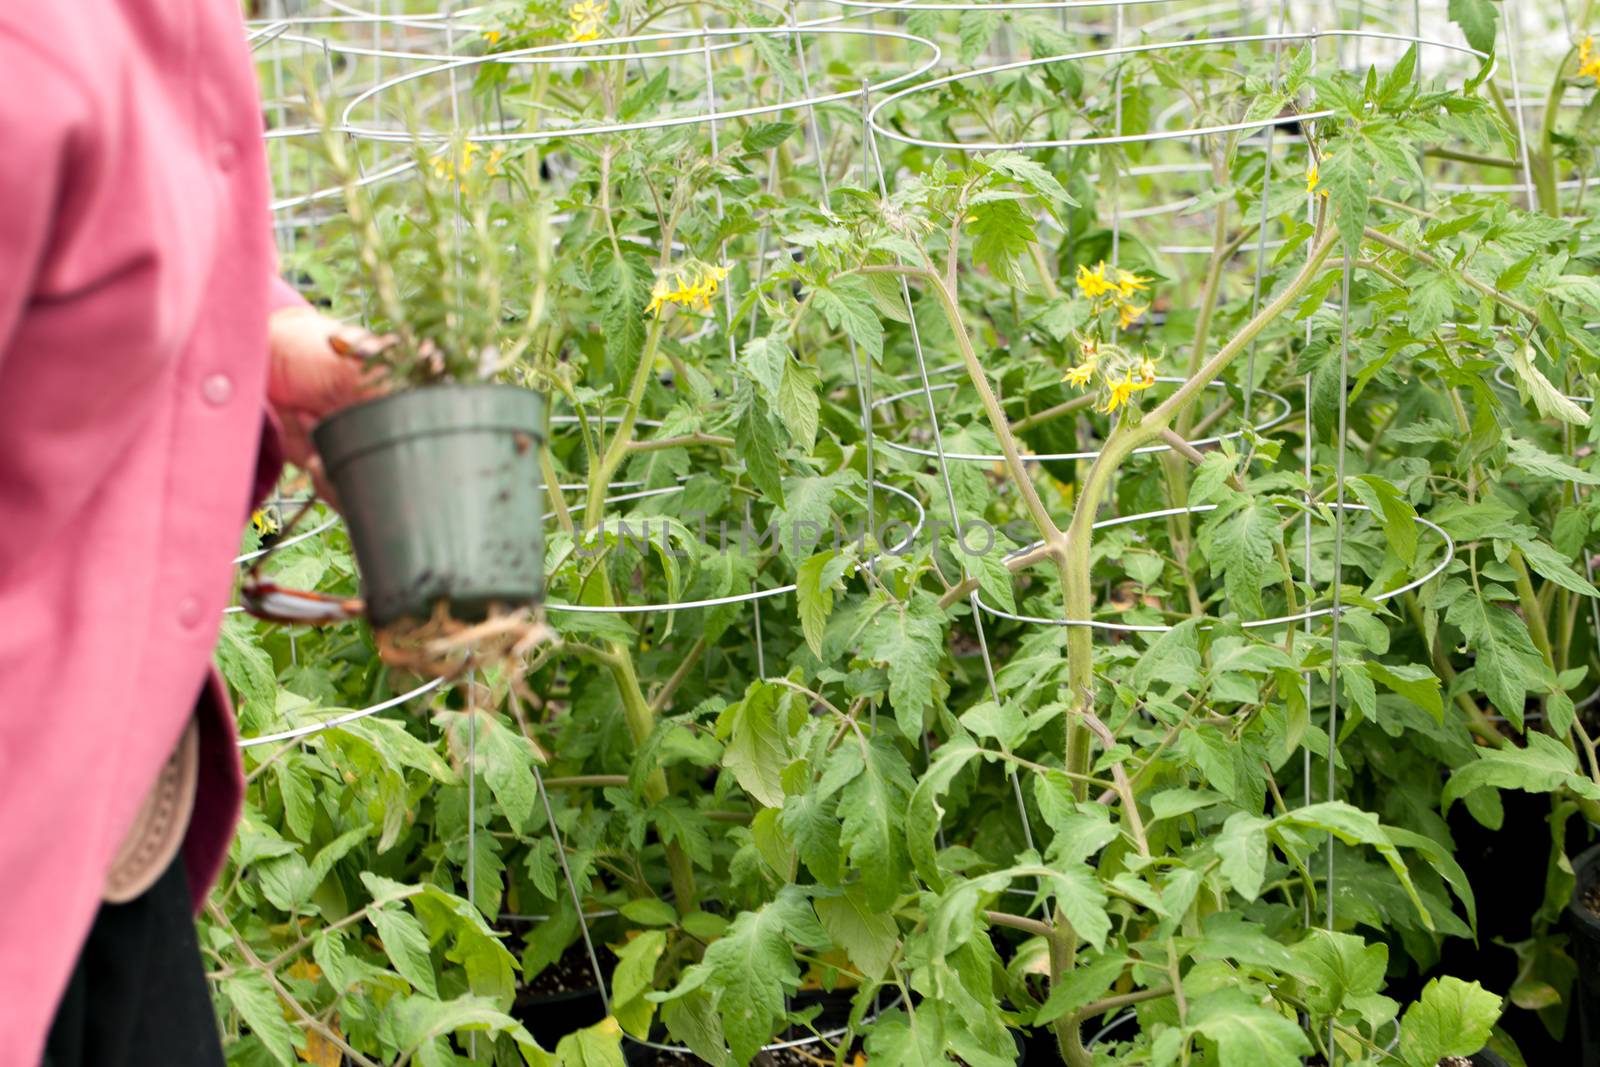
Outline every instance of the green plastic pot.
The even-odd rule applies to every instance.
[[[512,385],[433,385],[390,395],[340,411],[316,425],[312,436],[345,518],[360,573],[368,618],[377,627],[407,618],[425,620],[442,600],[456,619],[481,620],[493,604],[508,608],[538,602],[543,588],[542,484],[538,450],[543,440],[544,397]]]

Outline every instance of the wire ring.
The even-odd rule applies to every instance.
[[[670,54],[702,53],[713,38],[815,34],[855,36],[900,40],[928,49],[932,55],[913,69],[867,86],[868,92],[882,92],[922,76],[937,65],[943,54],[937,43],[903,31],[862,27],[780,25],[673,31],[581,42],[565,42],[453,61],[402,74],[371,87],[352,99],[341,115],[339,131],[365,140],[446,143],[453,138],[447,134],[389,130],[354,124],[351,117],[360,105],[399,85],[428,76],[494,63],[509,65],[532,64],[566,64],[617,60],[626,61],[655,59],[658,54],[635,52],[597,56],[561,54],[612,46],[692,40],[704,41],[704,46]],[[465,139],[476,143],[543,142],[567,137],[628,133],[785,112],[859,97],[863,89],[858,88],[794,101],[650,120],[519,132],[476,132],[467,134]]]
[[[773,588],[693,601],[637,605],[580,605],[545,602],[544,607],[547,613],[560,612],[580,614],[627,615],[709,608],[763,600],[794,592],[797,587],[793,583]],[[870,562],[884,555],[896,555],[913,543],[922,530],[926,520],[926,511],[920,502],[909,493],[897,487],[873,479],[877,488],[910,502],[917,512],[917,520],[904,539],[864,562]],[[623,500],[666,495],[683,491],[685,486],[680,485],[607,499],[609,503]]]
[[[1324,38],[1347,38],[1382,40],[1440,47],[1486,60],[1491,57],[1467,46],[1396,33],[1341,29],[1337,30],[1257,34],[1148,43],[1015,61],[948,75],[896,91],[875,104],[868,114],[868,121],[874,133],[911,146],[967,152],[1128,145],[1260,129],[1289,122],[1307,122],[1332,117],[1336,112],[1327,109],[1179,130],[1160,130],[1137,134],[1122,134],[999,142],[988,141],[952,142],[931,140],[905,134],[879,121],[884,109],[901,100],[942,86],[994,74],[1080,60],[1186,49],[1199,46],[1314,41]],[[857,0],[830,0],[836,3],[861,2]],[[939,10],[957,5],[937,5]],[[987,8],[987,4],[972,6]]]
[[[446,679],[439,676],[409,691],[372,706],[347,713],[328,720],[296,727],[273,734],[237,739],[236,745],[240,750],[272,743],[293,740],[347,724],[408,702],[413,699],[439,689]]]
[[[1266,420],[1249,428],[1257,434],[1266,433],[1286,421],[1294,409],[1289,400],[1278,393],[1265,390],[1257,391],[1276,401],[1282,408]],[[1061,453],[1027,453],[1020,456],[1023,462],[1040,462],[1094,460],[1100,456],[1100,450],[1079,452]],[[944,455],[947,460],[987,464],[1003,462],[1007,459],[1003,454],[962,453],[945,450]],[[935,451],[884,439],[883,444],[892,450],[925,458],[938,458]],[[1228,433],[1190,441],[1191,447],[1199,448],[1242,437],[1247,430],[1241,429]],[[874,409],[914,397],[926,395],[919,387],[876,400],[872,405]],[[1138,447],[1130,455],[1156,454],[1171,451],[1173,446],[1165,443]],[[960,382],[947,382],[929,386],[929,392],[960,388]],[[1188,379],[1172,376],[1157,376],[1157,382],[1182,385]],[[1207,388],[1225,389],[1223,383],[1211,382]]]
[[[1097,620],[1073,620],[1021,615],[1002,610],[983,600],[979,591],[976,601],[984,611],[994,616],[1016,622],[1055,626],[1080,627],[1118,633],[1165,633],[1175,629],[1175,625],[1114,623]],[[1427,573],[1396,589],[1370,598],[1373,603],[1382,603],[1417,589],[1442,573],[1454,559],[1456,543],[1440,526],[1420,516],[1413,516],[1413,522],[1437,534],[1445,548],[1443,559]],[[1205,504],[1163,509],[1103,520],[1093,523],[1093,529],[1097,530],[1171,516],[1201,514],[1216,510],[1219,505]],[[1266,628],[1330,616],[1334,611],[1332,607],[1311,610],[1274,618],[1242,621],[1241,629]],[[1324,505],[1344,511],[1372,511],[1367,505],[1344,502],[1334,505]],[[1012,559],[1036,548],[1040,541],[1007,555],[1005,559]],[[1209,630],[1216,625],[1216,621],[1208,621],[1200,628]]]

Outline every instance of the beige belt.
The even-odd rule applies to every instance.
[[[114,860],[106,880],[103,897],[106,902],[120,904],[142,895],[170,865],[182,845],[195,801],[199,760],[197,719],[191,718],[174,751],[165,764],[142,803],[138,813]]]

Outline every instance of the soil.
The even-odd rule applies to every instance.
[[[1581,902],[1586,909],[1593,914],[1600,916],[1600,881],[1588,887],[1581,896]]]
[[[634,1067],[699,1067],[707,1062],[692,1055],[659,1051],[638,1046],[628,1046],[628,1063]],[[832,1065],[834,1061],[830,1058],[808,1055],[797,1049],[783,1049],[759,1053],[752,1062],[753,1067],[816,1067],[820,1064]]]
[[[518,992],[518,1000],[535,999],[589,991],[597,989],[597,983],[586,948],[581,940],[568,948],[561,958],[540,972]],[[615,964],[615,956],[603,945],[597,944],[595,948],[603,971],[609,972]]]

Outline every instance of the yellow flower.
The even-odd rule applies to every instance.
[[[1062,380],[1079,389],[1085,388],[1091,380],[1097,368],[1098,361],[1095,357],[1090,357],[1080,364],[1069,369]]]
[[[595,0],[579,0],[568,8],[568,17],[571,23],[567,39],[570,43],[596,40],[601,37],[607,11],[605,6]]]
[[[1144,386],[1148,387],[1155,384],[1157,367],[1152,360],[1147,357],[1141,360],[1137,368],[1138,375]]]
[[[1118,311],[1120,328],[1127,329],[1133,325],[1147,310],[1148,306],[1119,300],[1116,305]]]
[[[674,304],[704,311],[709,310],[712,297],[717,294],[721,282],[726,279],[730,269],[725,266],[711,266],[703,263],[693,262],[674,269],[668,278],[658,278],[652,289],[652,298],[646,309],[646,314],[658,314],[665,306]]]
[[[1092,300],[1118,290],[1117,283],[1108,280],[1105,274],[1107,266],[1102,260],[1092,272],[1083,263],[1078,266],[1076,283],[1082,293]]]
[[[1314,158],[1310,161],[1307,173],[1307,193],[1315,192],[1320,182],[1319,168],[1317,162]]]
[[[1117,287],[1120,297],[1124,300],[1130,300],[1139,292],[1146,291],[1151,279],[1123,269],[1117,268]]]
[[[471,168],[474,154],[478,151],[478,146],[473,141],[464,141],[458,158],[447,153],[436,156],[432,161],[432,167],[436,177],[457,182],[462,181]]]
[[[1589,35],[1579,44],[1579,62],[1578,77],[1593,77],[1600,83],[1600,57],[1594,53],[1594,42],[1593,35]]]
[[[279,526],[277,519],[267,509],[257,509],[252,513],[250,521],[259,536],[264,536],[278,532]]]
[[[483,32],[483,36],[487,43],[491,46],[497,45],[502,37],[501,31],[495,30],[488,30]]]
[[[1131,369],[1123,380],[1109,383],[1110,392],[1100,410],[1105,413],[1113,413],[1120,407],[1129,403],[1133,394],[1149,388],[1152,383],[1135,380]]]

